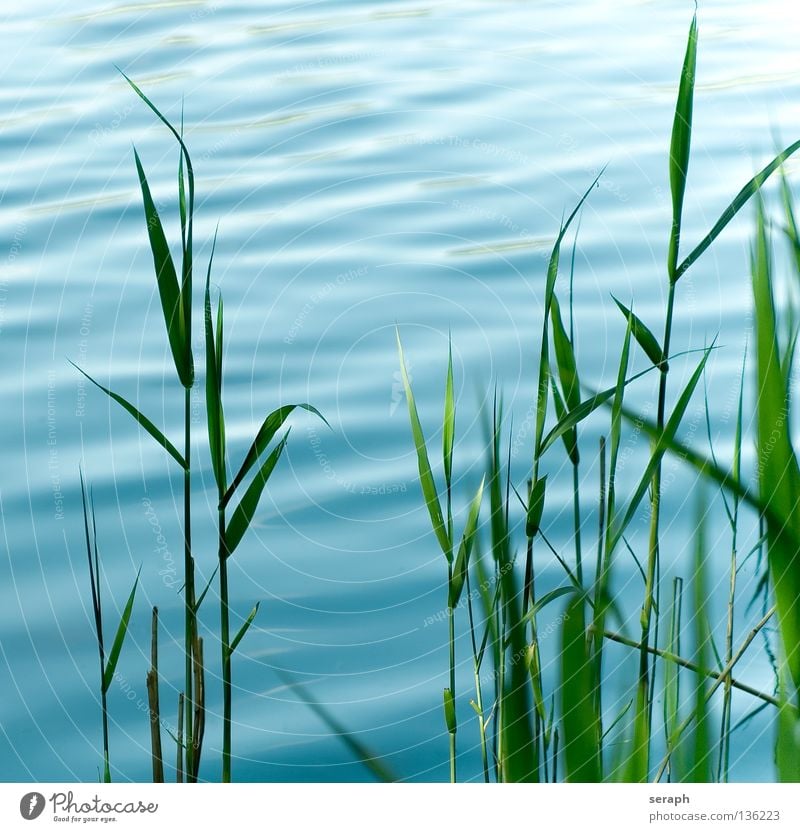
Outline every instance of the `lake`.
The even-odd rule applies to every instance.
[[[213,283],[225,292],[227,342],[224,396],[232,459],[238,464],[264,415],[280,403],[310,401],[326,415],[331,431],[307,415],[294,417],[289,449],[231,566],[231,599],[237,621],[260,599],[260,615],[234,659],[235,778],[245,780],[362,780],[370,776],[273,671],[287,670],[406,780],[447,779],[447,736],[442,727],[441,690],[446,683],[445,569],[420,494],[394,337],[399,326],[425,428],[437,448],[449,333],[452,338],[459,412],[456,457],[459,508],[477,484],[483,446],[479,411],[498,383],[514,420],[511,469],[518,487],[527,477],[545,269],[559,223],[604,165],[609,165],[582,214],[575,259],[574,318],[583,379],[596,389],[613,383],[624,325],[611,293],[661,331],[670,207],[667,155],[677,85],[693,4],[686,2],[407,2],[135,2],[34,2],[3,12],[0,147],[4,265],[0,286],[3,463],[0,484],[5,555],[0,560],[0,777],[5,780],[96,781],[100,735],[96,656],[82,531],[79,464],[93,487],[111,628],[141,563],[142,587],[110,700],[112,759],[118,781],[150,777],[145,677],[149,653],[149,605],[158,604],[162,618],[162,708],[173,725],[180,675],[181,478],[173,462],[115,405],[80,379],[67,358],[132,400],[178,441],[183,405],[163,329],[131,147],[135,143],[175,241],[176,145],[114,69],[119,65],[177,122],[182,111],[197,178],[196,247],[200,275],[219,221]],[[702,3],[691,171],[684,212],[684,240],[698,241],[745,181],[783,144],[800,137],[800,8],[771,0],[758,4]],[[718,454],[730,453],[730,405],[749,331],[751,209],[746,209],[680,284],[674,344],[698,350],[720,335],[707,378]],[[191,417],[196,427],[195,552],[201,584],[214,571],[216,490],[205,450],[203,384],[196,386]],[[686,493],[693,476],[672,461],[665,491],[665,584],[691,547],[694,500]],[[772,722],[753,720],[738,735],[732,779],[770,779]],[[202,611],[210,673],[205,777],[218,779],[220,723],[215,604]],[[468,727],[471,666],[465,632],[459,635],[462,777],[481,778],[476,731]],[[570,540],[570,482],[563,476],[548,494],[547,525],[553,542]],[[620,594],[635,626],[640,593],[633,561],[619,555]],[[646,458],[646,442],[632,445],[620,488],[631,488]],[[741,672],[753,685],[771,687],[770,666],[757,652]],[[565,581],[559,564],[544,551],[537,553],[539,574],[553,588]],[[723,606],[728,564],[722,538],[714,583]],[[583,494],[587,505],[596,497],[596,471],[587,454]],[[675,360],[675,386],[698,361],[695,353]],[[631,395],[644,405],[654,393],[647,379]],[[742,598],[751,595],[756,569],[742,572]],[[619,652],[620,691],[633,668]],[[199,305],[195,353],[203,364]],[[735,700],[736,719],[751,706],[745,697]],[[587,448],[602,427],[587,424]]]

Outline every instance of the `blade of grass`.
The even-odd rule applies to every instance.
[[[69,361],[72,366],[85,376],[88,380],[125,409],[150,435],[159,444],[186,470],[187,464],[184,458],[175,447],[154,424],[133,405],[121,396],[100,384],[77,365]]]
[[[103,690],[107,692],[113,680],[121,651],[127,632],[135,597],[139,582],[139,577],[140,569],[133,586],[123,611],[107,661],[104,672],[103,679]]]
[[[286,445],[290,431],[289,429],[284,436],[265,461],[236,507],[225,531],[225,540],[228,556],[232,555],[250,524],[254,515],[264,489]]]

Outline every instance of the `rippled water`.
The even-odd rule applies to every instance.
[[[168,632],[179,634],[179,479],[168,459],[98,392],[80,385],[67,357],[129,397],[178,437],[182,405],[163,334],[130,148],[135,141],[159,200],[174,200],[176,148],[113,68],[121,66],[176,120],[184,99],[186,132],[198,177],[197,237],[202,263],[219,220],[215,281],[225,291],[228,343],[225,396],[233,459],[239,459],[264,413],[280,402],[311,400],[329,417],[333,431],[298,417],[288,454],[232,567],[232,602],[242,616],[261,598],[261,613],[235,661],[236,776],[241,779],[360,779],[368,776],[273,673],[275,667],[292,671],[405,778],[444,779],[448,755],[439,706],[446,662],[444,623],[429,623],[444,601],[444,566],[421,507],[392,331],[399,323],[426,426],[435,442],[448,330],[453,334],[460,411],[458,467],[465,489],[476,482],[478,396],[499,379],[523,435],[533,386],[544,260],[563,212],[607,162],[608,170],[584,212],[576,261],[575,321],[584,376],[597,386],[614,378],[621,326],[608,294],[635,298],[637,312],[655,325],[661,317],[669,210],[666,157],[675,91],[692,4],[681,2],[318,2],[34,2],[3,13],[0,154],[4,246],[0,298],[3,464],[0,478],[5,556],[0,561],[0,776],[4,779],[95,780],[99,739],[96,670],[81,533],[78,467],[81,460],[93,485],[109,592],[119,606],[141,562],[144,585],[112,698],[112,756],[118,780],[148,778],[148,725],[142,712],[149,624],[146,605],[158,603]],[[703,2],[693,158],[685,214],[685,240],[697,239],[774,146],[771,127],[787,140],[799,136],[800,11],[772,0],[759,4]],[[710,380],[713,417],[723,430],[748,327],[747,219],[736,222],[680,286],[677,344],[697,348],[722,332]],[[768,777],[770,726],[756,723],[742,733],[734,774],[751,780]],[[208,577],[215,559],[211,478],[206,465],[195,495],[199,570]],[[692,531],[678,469],[666,493],[668,563],[680,558]],[[178,645],[164,636],[162,703],[174,703],[179,677]],[[208,724],[206,777],[217,778],[219,723],[212,712]],[[634,566],[622,560],[618,569],[636,621]],[[514,444],[514,478],[524,482],[530,445]],[[560,567],[544,558],[538,568],[546,585],[558,585]],[[567,535],[568,519],[548,511],[553,539]],[[211,603],[203,616],[211,658],[216,617]],[[747,671],[754,682],[769,685],[768,670],[757,660]],[[479,758],[471,751],[461,766],[465,776],[478,775]],[[593,471],[587,468],[586,503],[595,494]],[[211,679],[209,708],[218,711],[217,685]],[[471,676],[462,639],[464,691]],[[202,437],[201,399],[193,416]],[[475,743],[465,727],[462,749]]]

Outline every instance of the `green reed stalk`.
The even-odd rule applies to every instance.
[[[110,651],[106,654],[103,623],[101,583],[101,565],[97,540],[97,533],[93,498],[90,492],[87,498],[87,490],[81,470],[80,477],[84,525],[85,544],[88,562],[95,630],[100,670],[100,688],[103,754],[102,782],[111,783],[109,742],[108,692],[112,683],[122,648],[127,632],[139,580],[138,573],[123,611]]]

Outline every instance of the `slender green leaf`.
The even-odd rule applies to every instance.
[[[210,278],[217,236],[215,232],[206,278],[204,300],[204,309],[206,372],[205,383],[207,422],[210,450],[213,470],[219,493],[224,494],[226,487],[226,458],[224,413],[221,395],[222,336],[221,323],[218,329],[216,343],[212,314],[210,294]],[[218,321],[221,321],[221,301]]]
[[[465,583],[471,555],[475,540],[483,494],[485,477],[483,477],[470,505],[468,516],[453,569],[453,575],[449,591],[449,606],[454,609],[458,604]]]
[[[452,479],[452,466],[455,430],[455,410],[452,356],[452,344],[450,342],[448,352],[448,363],[445,390],[445,398],[442,437],[443,445],[443,461],[446,486],[450,487]]]
[[[641,500],[647,491],[655,469],[660,463],[676,434],[698,382],[701,377],[708,358],[713,348],[713,344],[704,353],[703,357],[680,396],[671,415],[662,432],[657,432],[655,445],[648,464],[636,490],[628,505],[627,510],[622,520],[615,523],[614,529],[610,537],[609,548],[613,550],[633,518]]]
[[[308,691],[306,687],[301,685],[286,673],[276,670],[276,673],[286,685],[290,687],[294,692],[348,749],[373,775],[378,781],[389,783],[396,782],[398,778],[385,763],[372,752],[354,733],[347,730],[342,725],[333,715],[328,708],[316,700]]]
[[[551,304],[554,296],[559,264],[561,243],[570,225],[579,212],[591,192],[597,184],[605,169],[604,167],[584,193],[567,219],[562,225],[553,246],[548,264],[545,288],[537,388],[536,421],[534,443],[534,467],[540,455],[540,448],[546,419],[549,381],[549,324]]]
[[[668,368],[662,348],[653,333],[633,311],[625,306],[616,298],[612,295],[614,301],[629,323],[631,327],[632,334],[652,363],[666,372]]]
[[[440,503],[427,452],[427,448],[409,378],[407,373],[399,331],[396,334],[402,380],[406,396],[413,439],[416,450],[420,483],[431,521],[434,533],[448,562],[453,562],[452,543],[449,539],[443,517]]]
[[[577,439],[577,428],[573,425],[567,428],[560,434],[568,456],[573,465],[578,465],[580,458]],[[566,423],[567,419],[567,415],[566,406],[557,387],[554,377],[551,372],[550,378],[556,416],[560,423]]]
[[[129,622],[139,581],[139,573],[137,576],[123,612],[107,661],[104,671],[102,689],[105,694],[108,691],[112,682],[128,627]]]
[[[550,591],[541,596],[531,607],[526,613],[522,620],[525,622],[532,620],[534,616],[555,601],[565,596],[573,594],[579,590],[574,586],[563,586]]]
[[[187,465],[183,457],[175,447],[154,424],[135,407],[121,396],[100,384],[74,363],[70,361],[69,363],[85,376],[88,380],[125,409],[161,446],[165,448],[172,457],[186,470]]]
[[[297,408],[303,409],[316,415],[328,426],[327,421],[317,409],[308,403],[300,403],[298,404],[285,405],[273,411],[266,417],[245,457],[243,464],[225,493],[220,505],[223,509],[227,505],[238,487],[290,415]],[[218,328],[221,334],[221,322]]]
[[[743,187],[722,214],[709,232],[681,263],[676,269],[675,282],[679,279],[708,248],[750,198],[759,192],[762,186],[772,173],[800,148],[800,140],[796,140],[779,154]]]
[[[573,347],[565,330],[561,316],[559,303],[555,294],[551,301],[551,318],[557,366],[564,400],[568,409],[573,410],[580,405],[580,385],[576,360]]]
[[[781,636],[793,684],[800,690],[800,605],[797,600],[800,595],[800,556],[795,542],[800,535],[800,469],[790,440],[787,394],[777,334],[777,321],[771,283],[770,250],[762,204],[758,201],[756,246],[754,256],[753,288],[755,305],[757,372],[757,441],[760,500],[770,505],[776,518],[767,517],[768,559],[774,587]]]
[[[676,270],[680,241],[683,205],[690,154],[693,100],[696,70],[697,40],[697,20],[695,15],[692,20],[683,64],[672,130],[669,168],[673,215],[669,242],[668,263],[668,272],[671,282],[677,279]]]
[[[232,641],[228,650],[229,654],[233,654],[236,649],[255,619],[259,609],[260,602],[257,602]]]
[[[539,530],[544,510],[546,491],[546,487],[547,475],[538,478],[532,487],[526,514],[526,535],[529,539],[535,537]]]
[[[198,612],[210,588],[219,568],[219,564],[217,564],[214,569],[206,585],[195,603],[194,608],[195,615]]]
[[[193,369],[187,359],[187,330],[181,298],[181,290],[178,283],[177,275],[158,211],[153,201],[148,182],[138,154],[134,148],[135,161],[139,178],[148,233],[162,309],[173,359],[181,384],[185,387],[190,387],[193,380]]]
[[[251,522],[266,484],[286,445],[290,430],[285,435],[269,455],[265,461],[242,497],[233,514],[225,531],[225,541],[228,557],[234,552]]]

